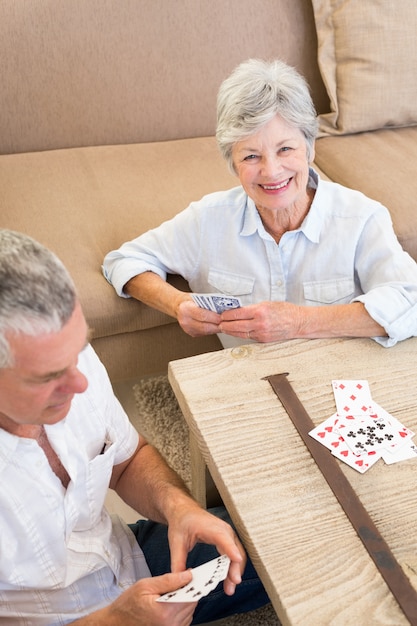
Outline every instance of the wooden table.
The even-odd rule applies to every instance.
[[[335,412],[331,379],[367,379],[373,399],[417,433],[417,339],[407,340],[390,349],[383,348],[370,339],[320,340],[300,340],[271,344],[254,344],[174,361],[169,364],[169,378],[191,432],[193,492],[204,503],[206,464],[261,578],[283,625],[322,626],[400,626],[408,622],[272,389],[263,377],[289,371],[289,380],[316,425]],[[415,494],[417,482],[417,458],[388,466],[381,459],[363,475],[340,462],[342,469],[413,585],[417,590],[417,504]]]

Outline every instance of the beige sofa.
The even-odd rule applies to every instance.
[[[396,18],[394,6],[388,21],[398,42],[389,51],[396,58],[399,41],[407,47],[408,62],[395,58],[396,71],[391,72],[384,52],[383,98],[375,75],[382,52],[369,62],[366,50],[357,49],[358,41],[383,50],[379,25],[374,39],[371,30],[378,16],[365,13],[374,3],[338,2],[339,10],[333,14],[331,0],[312,0],[297,0],[131,0],[41,0],[37,2],[6,0],[0,4],[0,57],[2,61],[0,99],[0,226],[24,231],[51,247],[64,261],[75,279],[93,337],[93,343],[115,382],[164,371],[169,360],[221,347],[217,338],[191,339],[169,318],[133,300],[120,299],[102,276],[100,266],[105,254],[127,240],[167,219],[203,194],[237,185],[218,153],[214,138],[216,93],[220,83],[240,61],[250,57],[280,58],[297,67],[308,79],[317,108],[323,116],[316,154],[316,166],[329,178],[360,189],[389,206],[398,236],[406,249],[417,259],[417,213],[413,203],[416,193],[417,136],[414,76],[416,18],[413,0],[408,0],[410,15],[406,20],[403,9]],[[360,5],[360,20],[348,15],[351,4]],[[356,69],[346,37],[357,52]],[[351,110],[359,97],[360,120]],[[357,78],[356,95],[346,93]],[[384,109],[380,115],[372,117],[378,107]],[[404,31],[414,32],[406,42]],[[386,99],[393,91],[394,105]]]

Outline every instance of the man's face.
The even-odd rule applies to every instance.
[[[88,327],[78,302],[70,319],[59,333],[44,334],[34,337],[21,334],[11,335],[9,339],[12,352],[14,356],[14,364],[9,368],[0,369],[0,427],[10,432],[18,434],[22,425],[55,424],[67,415],[74,395],[85,391],[88,385],[87,379],[77,368],[79,354],[86,345],[88,336]]]

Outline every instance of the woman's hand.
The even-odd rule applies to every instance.
[[[221,321],[219,325],[219,331],[239,338],[261,342],[269,342],[299,338],[365,337],[376,337],[386,336],[386,331],[370,316],[361,302],[353,302],[348,304],[315,306],[302,306],[287,302],[273,302],[268,301],[260,303],[226,311],[221,314]]]
[[[266,301],[261,303],[228,310],[221,314],[221,321],[219,325],[219,331],[223,333],[244,339],[253,340],[259,342],[269,342],[281,340],[287,340],[295,337],[299,331],[301,323],[300,307],[291,303],[285,302],[272,302]]]
[[[221,316],[213,311],[201,308],[189,297],[189,299],[183,300],[178,306],[176,315],[178,322],[184,331],[192,337],[196,337],[206,335],[210,335],[219,333],[219,325],[221,322]]]

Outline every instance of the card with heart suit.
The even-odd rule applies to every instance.
[[[344,439],[337,429],[337,426],[341,419],[337,413],[335,413],[318,426],[313,429],[309,432],[309,435],[324,445],[330,450],[332,451],[340,446]]]
[[[192,569],[192,573],[193,577],[190,583],[179,589],[160,596],[157,601],[160,602],[175,602],[179,603],[188,602],[195,602],[207,595],[222,581],[226,578],[229,569],[230,559],[226,555],[222,555],[202,565]]]
[[[377,451],[366,453],[359,456],[353,453],[349,447],[343,442],[342,446],[338,449],[332,452],[333,456],[339,459],[360,473],[364,473],[374,465],[381,457],[381,453]]]

